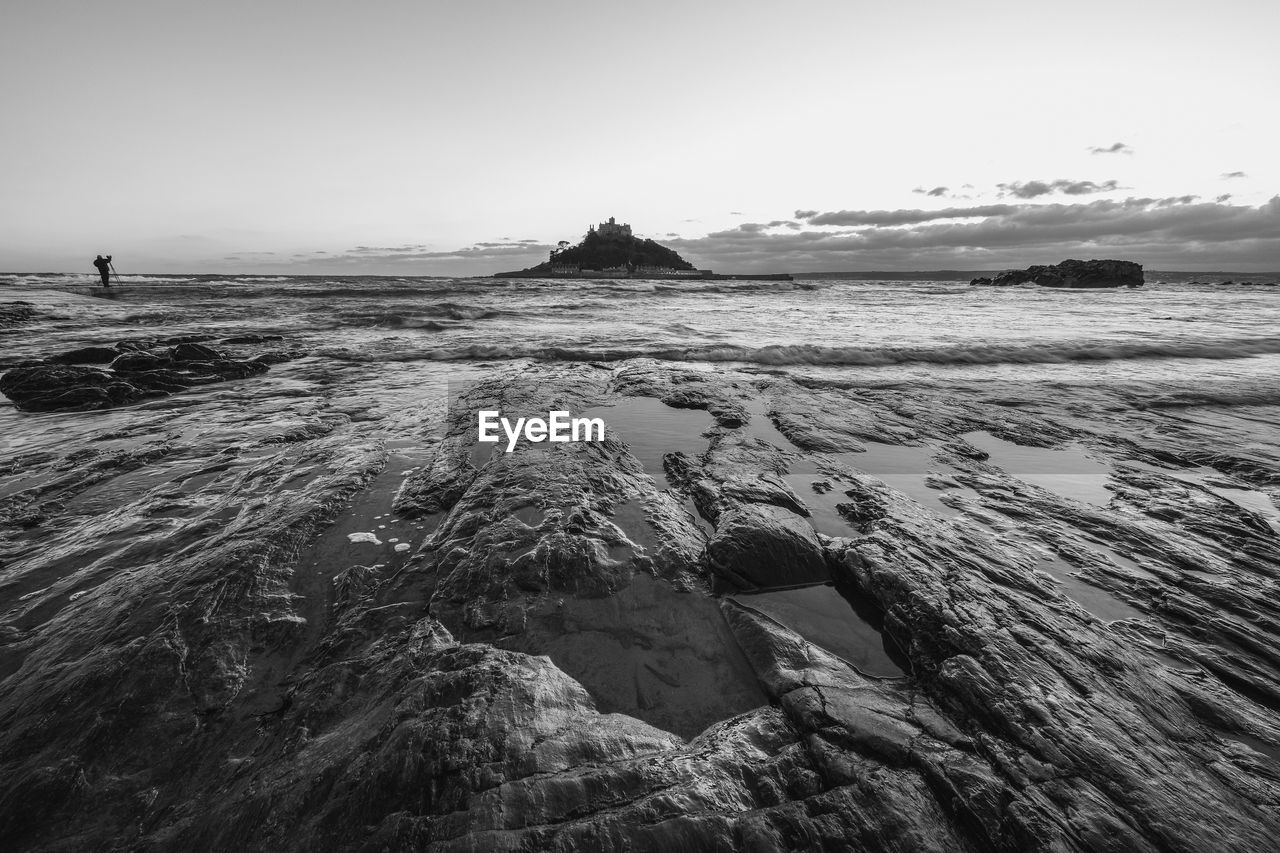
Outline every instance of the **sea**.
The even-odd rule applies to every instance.
[[[281,401],[323,397],[363,411],[390,436],[418,433],[423,419],[441,411],[451,382],[470,380],[511,362],[615,362],[641,357],[710,370],[724,367],[879,384],[1014,381],[1050,390],[1057,383],[1142,382],[1225,401],[1251,395],[1262,403],[1280,401],[1280,274],[1148,272],[1146,287],[1093,290],[973,287],[966,280],[876,279],[829,274],[790,281],[543,280],[361,276],[125,275],[111,291],[91,286],[94,277],[75,274],[0,274],[0,302],[26,301],[40,312],[32,321],[0,333],[0,369],[81,346],[184,335],[281,335],[301,357],[272,367],[268,376],[197,389],[142,409],[166,408],[201,429],[225,421],[233,439],[245,419],[264,422],[290,416]],[[130,417],[129,408],[110,412],[27,414],[0,398],[0,451],[28,451],[71,440],[85,440]]]

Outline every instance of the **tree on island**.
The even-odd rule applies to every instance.
[[[568,246],[564,240],[551,252],[551,260],[533,269],[538,269],[553,264],[557,266],[568,265],[587,270],[601,270],[613,268],[624,268],[631,270],[641,267],[652,268],[667,268],[675,270],[694,270],[694,266],[673,250],[663,246],[650,239],[642,239],[626,234],[604,234],[592,229],[577,246]]]

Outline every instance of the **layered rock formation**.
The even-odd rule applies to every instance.
[[[1080,288],[1140,287],[1144,282],[1142,266],[1134,262],[1114,260],[1094,260],[1084,261],[1069,259],[1055,265],[1036,265],[1023,270],[1014,270],[1003,272],[992,278],[979,278],[971,280],[971,285],[1008,286],[1031,282],[1044,287]]]
[[[407,471],[391,468],[376,428],[335,411],[314,415],[313,429],[265,435],[170,483],[160,482],[111,510],[111,524],[139,542],[109,553],[77,545],[76,526],[93,523],[92,488],[112,473],[162,470],[180,449],[174,436],[151,434],[128,455],[27,457],[24,472],[60,472],[0,502],[6,588],[24,592],[0,624],[0,846],[28,850],[584,850],[1259,851],[1280,838],[1280,539],[1269,520],[1222,495],[1280,486],[1277,448],[1230,440],[1228,423],[1178,419],[1141,389],[1061,389],[1049,410],[994,384],[981,391],[867,388],[851,382],[678,369],[644,362],[507,369],[458,393],[442,422],[424,421]],[[901,664],[898,678],[869,674],[811,620],[770,615],[770,590],[816,584],[847,608],[843,619]],[[607,419],[604,442],[496,447],[475,441],[476,409],[518,416],[563,409]],[[1083,454],[1109,471],[1101,497],[997,463],[1007,447],[1031,454]],[[392,503],[377,519],[417,520],[416,548],[358,559],[343,548],[358,508]],[[38,554],[18,522],[36,506],[51,532]],[[1210,438],[1231,451],[1192,457]]]
[[[210,336],[190,336],[185,338],[156,341],[124,341],[111,346],[90,346],[54,355],[43,362],[29,362],[13,367],[0,376],[0,391],[20,409],[30,411],[86,410],[111,408],[177,392],[190,387],[234,379],[241,379],[265,372],[269,364],[292,356],[274,353],[239,360],[197,342],[211,340]],[[106,365],[101,368],[84,365]]]

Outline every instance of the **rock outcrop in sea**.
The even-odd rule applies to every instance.
[[[36,313],[34,306],[27,302],[21,301],[10,301],[0,303],[0,329],[17,326],[31,319]]]
[[[991,278],[982,277],[973,279],[970,285],[1005,286],[1017,285],[1030,282],[1041,286],[1063,288],[1090,288],[1137,287],[1144,285],[1143,267],[1135,262],[1115,260],[1092,260],[1084,261],[1069,259],[1055,265],[1036,265],[1023,270],[1014,270],[1002,272]]]
[[[486,850],[1265,851],[1280,837],[1280,537],[1265,517],[1222,497],[1222,480],[1276,493],[1280,457],[1222,433],[1222,422],[1181,419],[1143,389],[1056,388],[1052,403],[1021,399],[995,381],[976,389],[872,387],[852,381],[680,368],[636,359],[611,365],[508,366],[459,392],[443,422],[424,416],[414,446],[389,449],[356,401],[311,401],[303,422],[266,422],[231,449],[139,424],[130,450],[29,454],[12,463],[32,484],[0,500],[0,555],[10,607],[0,626],[0,847],[16,850]],[[500,447],[475,441],[478,408],[519,416],[560,409],[607,419],[604,442]],[[1061,454],[1110,472],[1093,492],[997,461],[1009,447],[1024,456]],[[412,553],[380,543],[385,531],[350,533],[357,509],[373,506],[420,531]],[[116,472],[135,479],[165,471],[103,510],[94,487]],[[77,532],[103,522],[122,535],[119,545],[81,544]],[[792,605],[800,592],[827,607],[828,621]],[[46,540],[37,553],[24,520],[38,511]]]
[[[194,386],[247,377],[265,372],[270,364],[294,356],[274,353],[243,359],[232,358],[199,342],[212,340],[212,336],[195,335],[161,340],[123,341],[111,346],[91,346],[54,355],[41,362],[28,362],[11,368],[0,376],[0,392],[23,411],[89,410],[109,408],[178,392]]]

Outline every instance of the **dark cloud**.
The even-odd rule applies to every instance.
[[[931,211],[918,209],[863,211],[844,211],[821,213],[814,211],[796,211],[797,218],[805,219],[811,225],[852,226],[896,226],[921,223],[936,220],[998,216],[1014,212],[1018,205],[994,204],[971,207],[954,207]]]
[[[1090,152],[1094,154],[1111,154],[1120,153],[1132,155],[1135,151],[1129,146],[1122,142],[1114,142],[1111,146],[1103,147],[1093,147],[1089,148]]]
[[[879,210],[797,211],[797,218],[748,223],[693,239],[670,232],[661,240],[699,267],[734,272],[900,269],[996,269],[1059,261],[1068,257],[1132,259],[1154,269],[1272,269],[1280,252],[1280,195],[1257,207],[1228,205],[1224,196],[1213,202],[1187,196],[1067,201],[1056,203],[1017,201],[929,210],[915,209]],[[303,272],[433,275],[481,275],[527,267],[545,260],[552,245],[490,240],[446,252],[411,246],[363,247],[292,262],[285,268]],[[238,253],[239,263],[253,262],[245,253]]]
[[[1059,179],[1051,181],[1037,181],[1001,183],[997,185],[1001,192],[1001,196],[1011,196],[1028,199],[1057,192],[1069,195],[1085,195],[1113,191],[1119,188],[1117,180],[1109,180],[1100,184],[1087,180],[1077,181]]]
[[[1021,198],[1032,198],[1054,192],[1052,185],[1046,182],[1034,181],[1022,182],[1002,183],[997,185],[1000,190],[1002,196],[1012,195]]]
[[[1216,197],[1215,200],[1216,203],[1224,203],[1228,201],[1232,198],[1232,194],[1223,194]]]
[[[1242,171],[1234,171],[1232,172],[1222,173],[1220,177],[1222,179],[1230,179],[1243,178],[1247,177],[1246,173]]]
[[[1262,268],[1280,254],[1280,195],[1258,208],[1199,201],[1193,196],[1092,201],[1087,203],[1001,204],[930,211],[925,210],[805,212],[809,227],[802,231],[776,233],[760,228],[745,230],[741,227],[693,239],[674,240],[669,244],[700,266],[734,271],[896,269],[988,269],[1058,261],[1068,257],[1114,257],[1132,259],[1154,268]]]
[[[335,273],[348,271],[372,274],[451,275],[486,275],[496,271],[519,269],[545,261],[552,246],[535,242],[487,241],[454,250],[432,251],[421,245],[386,247],[359,246],[340,253],[322,253],[324,257],[317,257],[291,262],[290,269]]]
[[[423,244],[412,244],[392,247],[380,247],[358,246],[349,251],[356,252],[374,254],[407,253],[427,250],[428,247]]]
[[[939,197],[947,195],[949,188],[944,186],[938,186],[928,190],[921,187],[918,187],[912,190],[913,193],[922,194],[933,197]]]
[[[751,234],[764,232],[770,229],[785,227],[794,230],[799,229],[803,227],[800,223],[792,220],[774,220],[767,223],[745,223],[738,226],[733,230]]]

